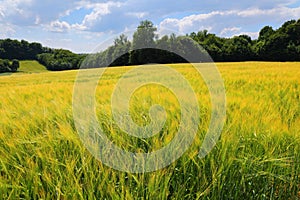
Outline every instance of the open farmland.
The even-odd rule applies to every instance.
[[[42,68],[38,67],[40,73],[27,74],[22,73],[0,76],[0,199],[134,199],[237,199],[241,197],[245,199],[300,199],[300,63],[252,62],[240,62],[236,63],[217,63],[218,68],[224,80],[227,99],[226,122],[220,139],[214,149],[203,159],[198,158],[198,151],[209,124],[210,114],[210,100],[206,86],[199,76],[186,64],[171,65],[188,80],[196,93],[199,102],[201,119],[196,139],[190,149],[178,160],[164,169],[149,173],[135,174],[121,172],[110,168],[95,159],[86,149],[79,139],[74,123],[72,109],[72,94],[77,71],[57,72],[43,72]],[[121,75],[133,67],[116,68],[106,70],[97,90],[97,116],[107,136],[119,146],[130,151],[144,152],[157,150],[171,141],[178,127],[179,104],[174,95],[165,88],[154,85],[145,86],[136,91],[130,103],[130,112],[134,121],[141,126],[149,123],[148,111],[151,104],[160,104],[166,109],[168,126],[161,133],[146,140],[137,139],[120,132],[113,122],[110,112],[110,100],[114,87]],[[27,70],[21,66],[22,72]]]

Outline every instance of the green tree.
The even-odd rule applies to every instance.
[[[132,46],[132,50],[133,50],[130,55],[130,63],[133,64],[140,64],[153,63],[156,58],[155,43],[155,39],[157,36],[155,33],[157,30],[151,21],[146,20],[141,22],[133,36]]]
[[[20,66],[19,61],[15,59],[12,61],[11,67],[10,65],[11,72],[16,72]]]
[[[275,32],[271,26],[265,26],[264,29],[263,27],[259,33],[258,41],[268,40],[270,36],[274,34]]]
[[[10,72],[11,71],[9,61],[5,59],[0,59],[0,73],[6,72]]]
[[[155,28],[152,22],[147,20],[140,22],[140,24],[137,29],[133,36],[132,48],[135,49],[143,48],[145,47],[150,48],[154,48],[155,46],[155,42],[154,40],[156,36],[155,32],[157,31],[157,28]]]
[[[131,46],[131,44],[127,37],[123,34],[114,40],[114,50],[112,54],[112,63],[110,63],[110,66],[121,66],[128,65],[129,63],[129,53]]]

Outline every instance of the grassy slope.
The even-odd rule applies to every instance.
[[[222,63],[217,64],[224,79],[227,93],[227,119],[221,139],[213,151],[202,160],[197,157],[201,136],[206,130],[209,117],[209,100],[204,86],[192,70],[183,65],[175,65],[176,69],[189,79],[197,94],[202,110],[201,126],[195,143],[185,155],[170,166],[156,172],[144,174],[129,174],[110,169],[94,159],[87,151],[78,138],[73,122],[72,113],[72,93],[76,71],[15,75],[0,78],[0,163],[0,199],[38,198],[49,199],[130,199],[134,198],[149,199],[194,199],[198,198],[221,199],[293,199],[300,198],[299,188],[300,184],[300,111],[299,104],[300,86],[300,76],[299,63],[246,63]],[[142,151],[163,146],[170,140],[170,136],[164,132],[161,136],[151,138],[145,142],[122,134],[119,130],[111,126],[109,113],[110,97],[113,87],[121,73],[129,68],[113,68],[108,71],[102,85],[97,89],[98,101],[98,116],[103,123],[107,134],[119,145],[126,149]],[[155,87],[136,91],[136,95],[150,95],[150,101],[145,101],[135,98],[132,103],[132,114],[140,124],[151,103],[160,103],[170,109],[169,132],[176,132],[177,122],[175,118],[174,101],[171,94],[161,93],[166,91]],[[155,94],[163,94],[161,99]]]
[[[20,68],[18,70],[19,72],[28,73],[36,73],[45,72],[47,71],[46,67],[40,64],[36,61],[20,61]]]

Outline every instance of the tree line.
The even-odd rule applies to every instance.
[[[11,59],[26,60],[35,60],[37,57],[37,55],[43,53],[52,51],[51,50],[51,49],[44,47],[39,43],[34,42],[30,43],[24,40],[18,41],[19,40],[3,39],[5,40],[0,40],[0,58],[2,59],[6,59],[13,60]]]
[[[30,43],[24,40],[18,41],[19,40],[3,39],[5,40],[0,40],[0,73],[7,72],[16,72],[20,66],[19,61],[20,60],[33,60],[37,58],[36,56],[41,53],[47,50],[49,48],[43,48],[41,44],[37,43]]]
[[[84,59],[85,55],[76,54],[68,50],[59,49],[55,49],[44,47],[39,43],[33,42],[33,43],[23,40],[19,41],[10,39],[0,40],[0,60],[0,72],[14,72],[15,68],[9,63],[16,63],[17,60],[38,60],[41,64],[45,65],[48,70],[56,71],[61,70],[78,69],[80,66],[80,62]]]
[[[188,36],[196,41],[205,48],[215,61],[251,61],[255,60],[260,61],[300,61],[300,18],[298,21],[292,20],[285,22],[279,29],[275,30],[270,26],[266,26],[260,30],[258,39],[252,40],[250,36],[245,35],[235,36],[232,38],[224,38],[218,37],[214,34],[211,34],[204,30],[197,33],[192,33]]]
[[[42,64],[47,67],[48,70],[55,71],[66,70],[79,69],[82,61],[83,61],[86,55],[82,55],[73,53],[71,51],[62,49],[55,49],[51,51],[51,52],[39,54],[37,56],[37,60]]]
[[[15,59],[11,62],[7,59],[0,59],[0,73],[9,72],[16,72],[20,66],[19,63],[19,61]]]
[[[300,18],[298,21],[294,20],[287,21],[281,27],[276,30],[269,26],[266,26],[260,30],[258,39],[253,39],[247,35],[241,35],[230,38],[219,37],[205,30],[188,34],[186,36],[166,35],[160,38],[156,34],[157,29],[154,26],[152,22],[146,20],[141,22],[133,36],[131,43],[124,34],[115,39],[114,44],[103,51],[87,57],[83,64],[86,68],[94,67],[111,66],[134,65],[152,63],[171,63],[194,62],[208,62],[212,61],[219,62],[258,61],[300,61]],[[208,57],[211,56],[212,60]]]
[[[157,31],[152,22],[146,20],[141,22],[133,36],[132,43],[125,35],[121,35],[114,40],[114,44],[101,52],[87,56],[81,66],[88,68],[111,66],[120,66],[135,65],[157,63],[177,63],[210,61],[208,54],[194,41],[190,37],[184,36],[177,36],[174,34],[169,35],[171,36],[166,35],[159,39],[155,32]]]
[[[298,21],[294,20],[287,21],[279,28],[275,30],[269,26],[265,26],[260,30],[258,39],[253,39],[247,35],[241,35],[230,38],[220,37],[205,30],[188,34],[184,36],[168,35],[159,38],[156,32],[157,30],[151,21],[146,20],[141,22],[133,35],[131,42],[124,34],[115,39],[114,44],[103,51],[91,55],[77,54],[70,51],[61,49],[53,49],[44,47],[39,43],[30,43],[23,40],[19,41],[10,39],[0,40],[0,59],[37,60],[42,64],[46,66],[48,70],[63,70],[78,69],[81,65],[87,68],[96,67],[134,65],[152,63],[172,63],[195,62],[210,62],[209,54],[215,62],[242,61],[300,61],[300,18]],[[0,64],[7,67],[1,67],[2,71],[9,68],[7,63],[13,63],[6,60],[2,60]]]

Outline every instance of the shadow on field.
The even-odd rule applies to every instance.
[[[6,73],[0,73],[0,76],[10,76],[14,73],[8,72],[4,72]]]

